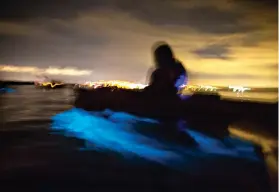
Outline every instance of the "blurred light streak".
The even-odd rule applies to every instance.
[[[236,136],[243,139],[250,141],[259,145],[263,147],[263,149],[265,152],[269,152],[276,147],[277,147],[277,142],[276,140],[267,138],[258,134],[249,132],[242,130],[234,128],[229,128],[229,133],[230,131],[231,135]]]
[[[90,88],[94,88],[105,87],[115,87],[125,89],[142,89],[146,87],[147,85],[140,84],[138,83],[134,83],[126,81],[114,80],[109,81],[105,81],[99,80],[101,81],[93,82],[87,82],[80,85],[82,86]]]
[[[53,88],[60,85],[65,85],[62,83],[56,83],[46,82],[41,84],[43,85],[41,86],[46,86],[50,85],[51,87],[52,88]]]
[[[258,145],[262,147],[263,152],[265,155],[265,160],[268,166],[270,172],[275,173],[277,174],[278,170],[278,163],[275,156],[274,151],[277,151],[278,149],[278,142],[277,140],[268,138],[256,133],[249,132],[235,128],[229,128],[229,131],[231,135],[245,140],[249,141]]]
[[[50,67],[46,69],[45,69],[44,73],[54,75],[66,75],[75,76],[90,75],[91,73],[91,71],[87,70],[79,70],[72,68],[64,68],[62,69],[54,67]]]
[[[105,81],[101,80],[96,82],[91,82],[89,81],[79,85],[81,87],[90,88],[97,89],[95,88],[106,87],[115,87],[123,89],[144,89],[144,88],[149,85],[146,85],[138,83],[134,83],[126,81],[117,80]],[[176,85],[180,92],[182,92],[186,90],[197,91],[210,91],[214,92],[217,91],[218,88],[213,86],[202,86],[190,85],[182,84],[182,80],[184,82],[187,80],[185,76],[181,76],[181,79],[179,79]],[[180,86],[178,86],[178,84],[179,83]]]
[[[41,68],[29,66],[22,66],[4,65],[0,65],[0,71],[5,72],[25,73],[40,74],[59,75],[78,76],[90,75],[93,72],[90,70],[80,70],[75,68],[67,67],[63,68],[55,67]]]

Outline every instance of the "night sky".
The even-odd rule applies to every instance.
[[[10,0],[0,4],[0,74],[2,79],[25,80],[34,80],[35,76],[43,72],[49,76],[58,77],[63,80],[77,82],[103,80],[124,80],[145,83],[147,70],[153,65],[151,46],[157,41],[167,41],[172,47],[177,57],[189,71],[190,84],[217,85],[239,85],[265,87],[277,86],[278,71],[277,22],[277,0],[171,0],[143,0],[139,1],[127,0]],[[18,66],[8,68],[7,65]]]

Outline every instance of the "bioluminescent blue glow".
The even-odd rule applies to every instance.
[[[0,88],[0,92],[10,93],[15,92],[15,90],[11,88]]]
[[[187,77],[185,76],[187,75],[181,75],[177,80],[175,84],[175,86],[177,89],[181,89],[180,88],[183,84],[187,85],[188,81]]]
[[[225,155],[237,157],[247,157],[251,159],[257,160],[259,158],[255,156],[254,151],[254,145],[249,143],[238,140],[231,138],[226,138],[222,141],[208,136],[204,134],[189,129],[185,129],[185,132],[189,134],[199,145],[198,144],[197,149],[206,153],[220,155]]]
[[[209,137],[201,133],[185,128],[183,134],[189,134],[197,142],[197,146],[184,146],[181,144],[171,144],[167,142],[159,142],[157,139],[149,137],[136,131],[135,132],[135,127],[145,129],[155,127],[160,128],[160,123],[152,119],[136,117],[130,114],[119,112],[114,112],[109,110],[99,113],[88,112],[81,109],[74,108],[56,115],[52,119],[53,121],[52,128],[56,130],[63,130],[66,136],[74,136],[86,140],[88,144],[87,147],[91,150],[103,151],[108,150],[119,153],[128,158],[135,155],[145,159],[165,165],[169,165],[171,166],[185,162],[190,158],[203,158],[209,155],[222,156],[238,158],[243,158],[251,160],[258,160],[257,156],[254,150],[254,146],[243,142],[234,142],[234,139],[228,138],[221,140]]]
[[[86,112],[78,109],[73,109],[73,110],[59,114],[53,117],[54,122],[52,127],[55,129],[63,129],[68,132],[73,133],[79,138],[85,139],[93,143],[96,150],[106,149],[115,151],[121,153],[125,156],[129,157],[129,155],[137,155],[146,159],[163,163],[168,161],[172,159],[178,159],[179,155],[165,149],[157,141],[141,135],[134,133],[129,129],[132,125],[121,123],[116,123],[109,120],[105,118],[98,116],[93,116],[90,114],[86,114]],[[117,115],[121,118],[121,113]]]

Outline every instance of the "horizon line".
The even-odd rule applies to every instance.
[[[259,86],[259,87],[254,86],[250,86],[236,85],[225,85],[227,86],[221,85],[206,85],[192,84],[188,84],[191,86],[206,86],[221,87],[237,86],[238,86],[257,89],[262,88],[260,89],[264,88],[269,89],[267,88],[278,89],[278,87],[271,87],[273,86],[267,87],[263,87]],[[33,83],[36,81],[32,81],[16,80],[0,80],[0,82],[14,82],[29,83]],[[63,82],[66,84],[79,84],[81,83],[73,82]],[[106,80],[109,81],[122,81],[120,80]],[[97,81],[92,81],[95,82],[102,81],[104,80],[99,80]],[[134,82],[126,81],[132,83]],[[140,84],[142,83],[137,83]]]

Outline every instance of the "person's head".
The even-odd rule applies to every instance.
[[[156,67],[166,67],[171,64],[174,59],[174,55],[170,46],[165,42],[156,42],[153,47],[155,63],[156,63]]]

